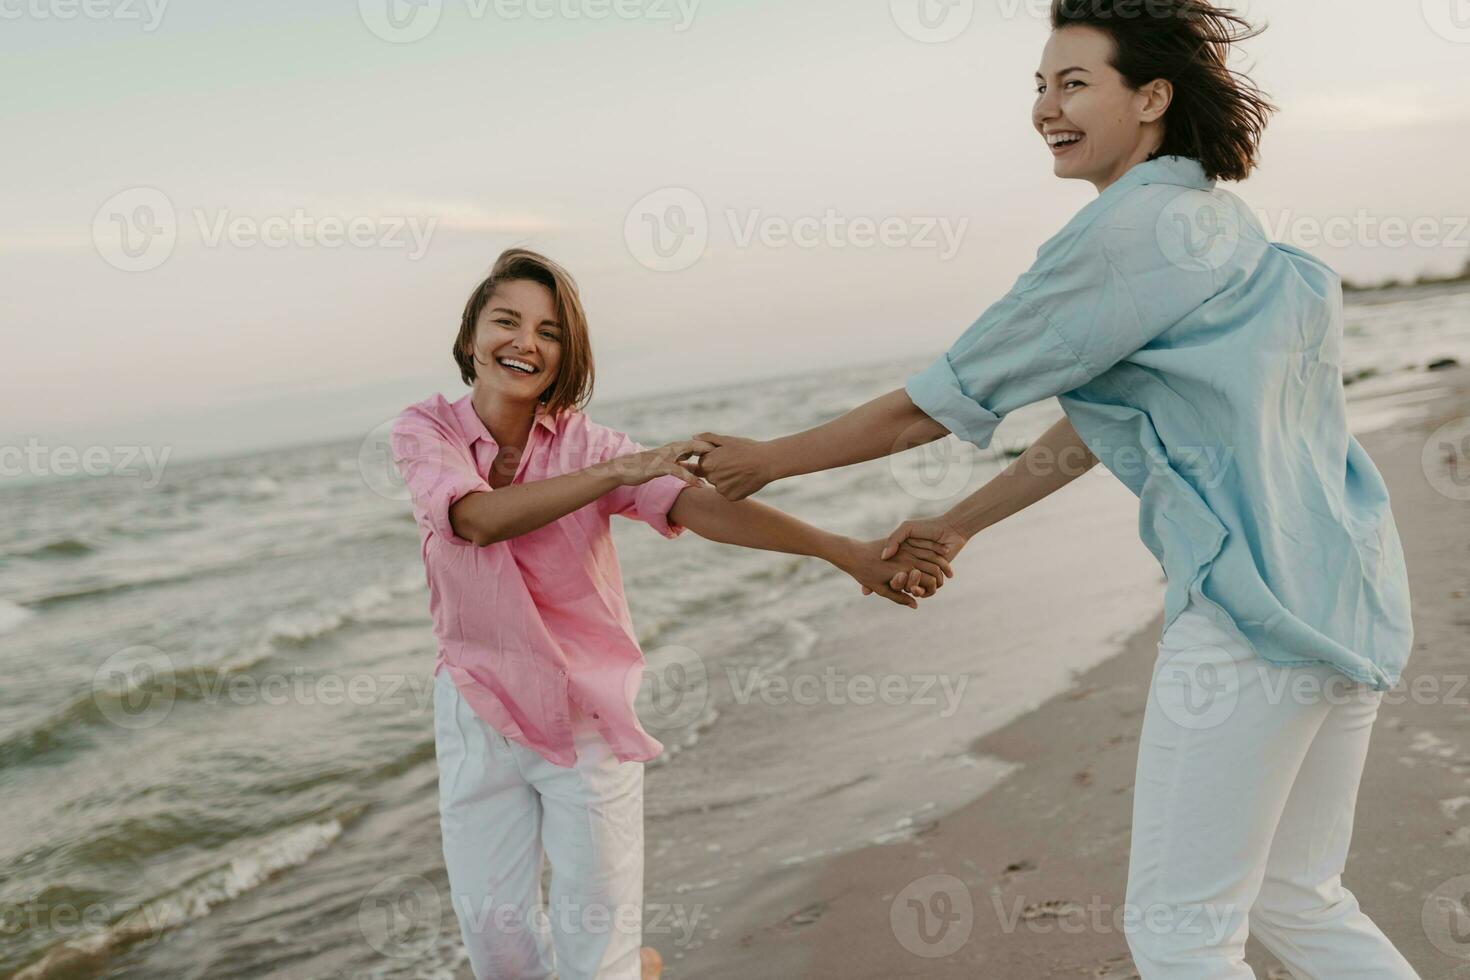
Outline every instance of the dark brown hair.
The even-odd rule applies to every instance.
[[[1227,66],[1231,45],[1255,36],[1262,32],[1237,14],[1202,0],[1053,0],[1052,27],[1089,26],[1105,31],[1115,43],[1111,64],[1134,90],[1161,78],[1173,85],[1173,98],[1164,118],[1164,143],[1153,157],[1175,155],[1198,160],[1211,179],[1244,180],[1258,164],[1259,143],[1270,115],[1276,108],[1248,76]]]
[[[465,384],[472,385],[476,377],[473,347],[479,316],[499,285],[510,281],[530,281],[540,283],[552,293],[558,321],[562,330],[560,367],[555,379],[540,400],[550,414],[583,409],[592,396],[595,371],[586,317],[575,281],[567,271],[550,259],[526,249],[508,249],[498,257],[489,275],[474,289],[465,306],[458,335],[454,343],[453,354]]]

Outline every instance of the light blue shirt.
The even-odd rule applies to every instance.
[[[1343,333],[1341,280],[1328,266],[1296,248],[1269,241],[1258,220],[1235,195],[1216,188],[1197,161],[1172,155],[1136,165],[1040,248],[1034,265],[938,359],[906,384],[913,403],[962,438],[986,448],[999,421],[1013,410],[1055,395],[1089,450],[1140,498],[1139,534],[1166,574],[1165,626],[1171,623],[1192,599],[1223,626],[1237,629],[1262,658],[1284,667],[1322,662],[1380,691],[1396,685],[1412,647],[1410,600],[1402,548],[1382,476],[1348,428],[1340,359]]]

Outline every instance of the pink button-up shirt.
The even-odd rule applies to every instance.
[[[620,569],[610,532],[610,516],[619,514],[646,522],[668,538],[683,532],[667,516],[685,482],[664,476],[637,487],[619,487],[590,504],[532,532],[480,548],[454,534],[449,518],[450,505],[472,492],[493,492],[486,479],[500,448],[474,410],[469,393],[453,403],[438,395],[403,410],[392,429],[391,444],[394,459],[410,492],[419,529],[438,650],[433,674],[445,668],[474,712],[510,741],[525,745],[556,765],[570,767],[575,761],[572,702],[598,729],[620,761],[645,761],[658,755],[663,746],[643,729],[633,707],[644,665],[623,591]],[[533,424],[513,484],[541,481],[644,449],[627,435],[593,422],[579,411],[550,416],[541,411]]]

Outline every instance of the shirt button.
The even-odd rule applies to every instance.
[[[600,715],[597,713],[593,713],[592,716],[593,719],[600,719]]]
[[[559,676],[563,677],[567,677],[567,671],[561,668],[558,672]]]

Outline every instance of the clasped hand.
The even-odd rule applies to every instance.
[[[864,595],[876,594],[916,609],[916,597],[932,597],[948,578],[954,577],[951,563],[968,540],[948,519],[938,518],[905,522],[885,540],[855,544],[854,553],[844,569],[860,583]],[[780,476],[768,457],[767,444],[755,440],[702,431],[693,441],[713,447],[699,455],[698,461],[684,465],[710,483],[722,495],[734,502],[752,495]]]

